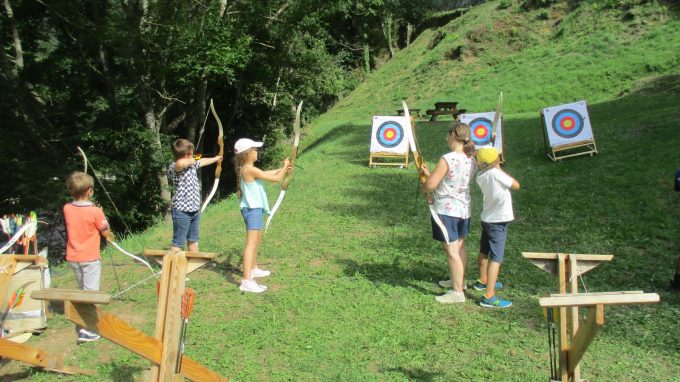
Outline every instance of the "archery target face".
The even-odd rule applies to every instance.
[[[543,109],[543,114],[549,142],[551,146],[560,145],[591,140],[593,139],[592,131],[585,101],[581,101],[575,103],[562,105]]]
[[[399,124],[393,121],[386,121],[379,126],[376,132],[376,138],[379,144],[387,148],[392,148],[398,146],[404,138],[404,131],[403,127]]]
[[[459,118],[460,122],[470,125],[471,138],[477,148],[490,145],[491,143],[493,120],[496,112],[486,112],[482,113],[463,114]],[[494,147],[498,149],[499,153],[503,153],[502,120],[502,112],[497,127]]]
[[[404,154],[408,152],[408,134],[410,134],[410,121],[405,117],[383,116],[375,116],[373,120],[370,152],[383,152],[399,154]]]

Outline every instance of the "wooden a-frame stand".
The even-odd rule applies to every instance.
[[[156,256],[163,264],[160,284],[155,333],[152,337],[131,326],[116,316],[101,310],[94,304],[108,304],[112,296],[96,291],[46,289],[34,292],[32,297],[38,299],[64,301],[64,309],[66,317],[76,324],[98,333],[102,336],[152,362],[148,380],[153,382],[170,381],[183,381],[185,377],[193,381],[226,381],[228,380],[183,354],[179,373],[175,372],[177,366],[180,336],[182,322],[181,315],[181,298],[185,288],[186,274],[201,267],[217,254],[211,253],[189,252],[176,252],[161,250],[147,250],[143,253],[148,256]]]
[[[551,145],[548,138],[547,128],[543,111],[541,111],[541,119],[543,127],[544,142],[547,156],[554,162],[565,158],[584,155],[590,155],[597,154],[598,152],[594,137],[591,138],[593,139],[559,145]]]
[[[612,255],[575,254],[557,253],[536,253],[522,252],[523,257],[543,270],[557,276],[559,293],[538,300],[542,308],[559,308],[559,364],[558,371],[560,380],[550,382],[584,382],[580,377],[579,363],[597,332],[604,324],[604,305],[656,303],[660,301],[657,293],[644,293],[640,291],[588,293],[578,293],[578,277],[605,262],[611,261]],[[579,307],[587,307],[589,312],[584,324],[579,328]],[[569,292],[566,291],[569,284]]]
[[[386,166],[405,168],[408,166],[409,160],[409,150],[407,149],[406,153],[402,154],[391,153],[385,152],[371,152],[369,155],[369,167]],[[378,159],[382,159],[391,160],[388,162],[378,161]]]
[[[62,354],[54,354],[48,353],[41,349],[25,344],[13,342],[5,338],[0,338],[0,358],[5,358],[19,361],[48,370],[66,374],[94,374],[94,371],[81,369],[64,365],[64,358]],[[35,255],[0,255],[0,306],[3,312],[8,303],[7,298],[10,281],[13,275],[31,265],[46,265],[48,259]]]

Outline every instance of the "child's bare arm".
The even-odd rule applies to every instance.
[[[203,167],[217,162],[222,160],[223,158],[224,157],[217,155],[219,156],[217,156],[210,158],[205,158],[201,159],[199,163],[199,167]]]
[[[518,181],[504,171],[503,172],[504,174],[512,179],[512,183],[510,187],[511,189],[516,190],[520,189],[520,185]]]
[[[427,179],[423,185],[423,187],[426,192],[430,192],[435,190],[446,174],[448,170],[448,165],[444,159],[440,158],[435,169],[431,174],[423,162],[423,167],[424,173],[428,176]]]
[[[115,241],[115,236],[111,230],[107,228],[107,229],[100,231],[101,236],[106,238],[107,241],[111,242]]]
[[[264,171],[254,166],[244,167],[243,174],[244,178],[247,182],[250,179],[260,179],[272,182],[278,182],[282,180],[286,173],[290,168],[290,161],[287,157],[284,162],[284,166],[278,169]]]

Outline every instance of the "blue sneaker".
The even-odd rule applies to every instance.
[[[503,300],[498,297],[499,296],[494,296],[490,298],[485,298],[487,297],[483,296],[480,302],[480,306],[490,308],[506,308],[511,306],[512,302],[507,300]]]
[[[478,280],[476,280],[474,284],[472,286],[475,290],[479,291],[483,291],[486,290],[486,284],[482,283]],[[502,289],[503,285],[500,281],[497,281],[495,284],[495,289],[498,290]]]
[[[77,343],[90,342],[99,340],[102,337],[96,333],[83,329],[81,329],[78,334],[78,336]]]

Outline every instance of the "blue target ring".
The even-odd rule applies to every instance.
[[[376,138],[379,144],[387,148],[392,148],[398,146],[402,141],[404,137],[404,131],[402,126],[398,123],[394,121],[386,121],[379,126],[376,132]]]
[[[493,124],[492,121],[486,118],[476,118],[469,123],[471,135],[471,138],[476,145],[484,145],[490,143],[491,140]]]
[[[553,131],[559,136],[563,138],[572,138],[580,134],[584,126],[584,118],[580,113],[572,109],[564,109],[557,112],[553,117],[551,126]]]

